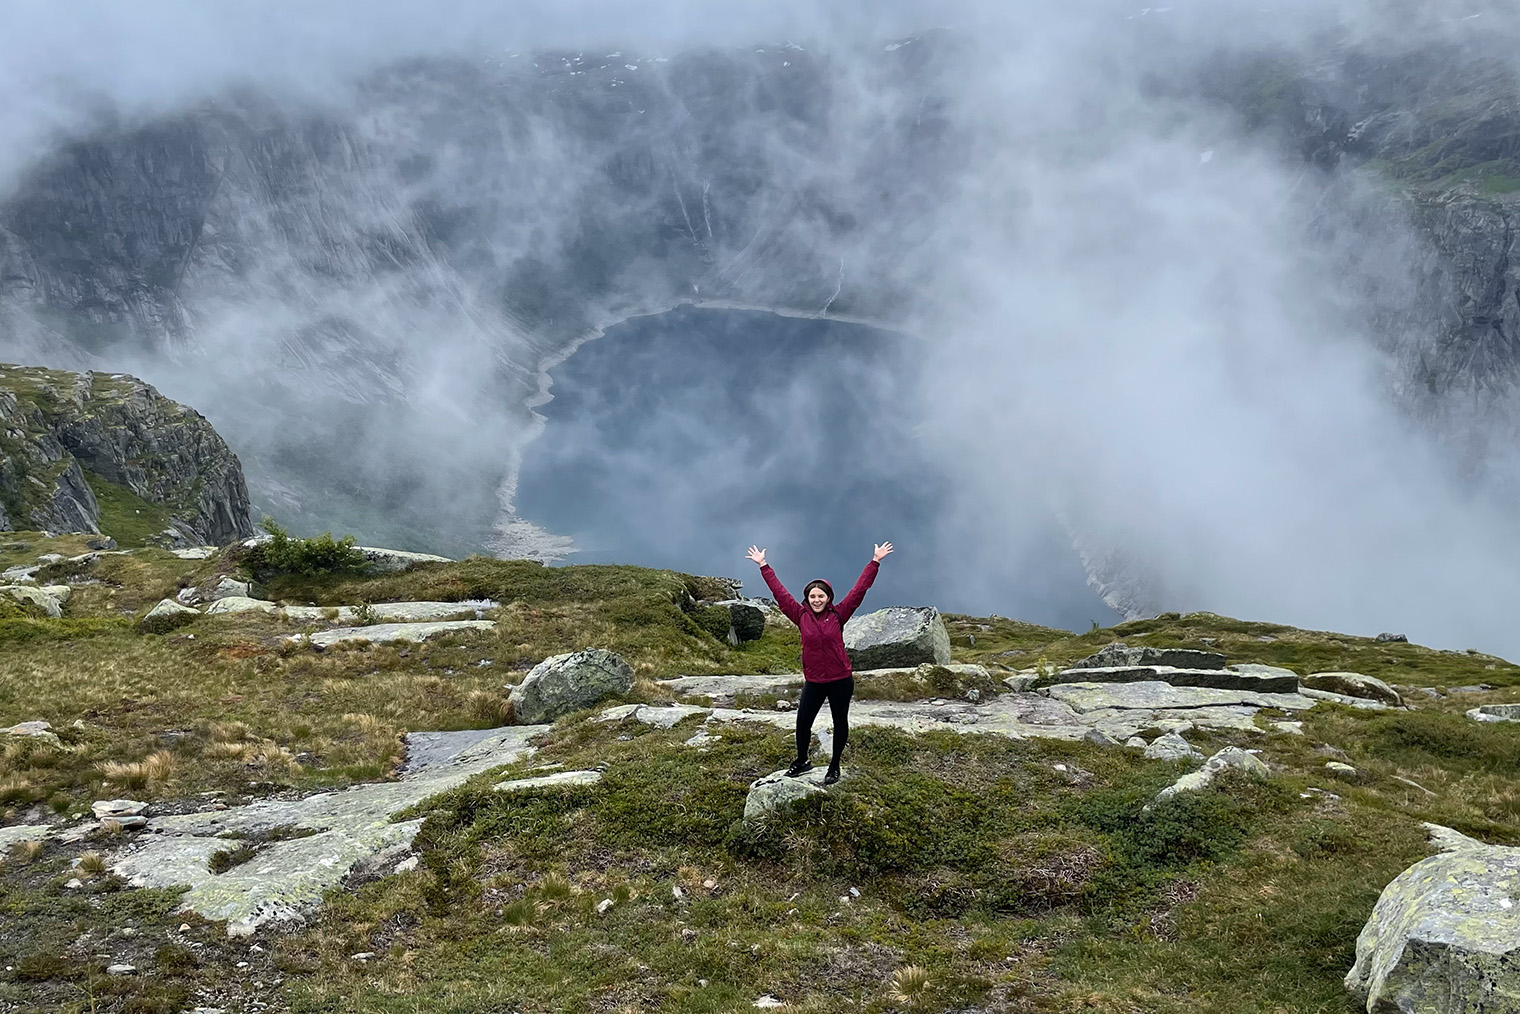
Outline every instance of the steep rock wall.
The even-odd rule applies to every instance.
[[[217,545],[253,534],[248,494],[238,459],[202,415],[160,395],[153,387],[126,375],[81,374],[0,364],[0,529],[32,528],[59,531],[99,531],[100,509],[85,473],[122,487],[167,512],[175,529],[187,540]]]

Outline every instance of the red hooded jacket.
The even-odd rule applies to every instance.
[[[868,563],[851,591],[837,604],[830,603],[821,614],[814,613],[811,607],[798,603],[785,588],[769,565],[761,567],[761,573],[782,612],[800,628],[801,660],[805,681],[815,683],[830,682],[852,677],[852,667],[844,646],[843,627],[859,606],[879,571],[879,563],[873,560]]]

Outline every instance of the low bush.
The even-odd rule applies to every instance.
[[[356,546],[352,535],[335,540],[329,532],[312,538],[291,538],[285,530],[271,519],[265,519],[261,526],[272,538],[252,546],[243,559],[256,575],[265,578],[281,574],[292,574],[308,577],[333,574],[356,573],[365,569],[368,560]]]

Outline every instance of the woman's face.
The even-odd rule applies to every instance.
[[[825,608],[828,602],[828,596],[821,588],[815,587],[808,592],[807,596],[808,604],[815,613],[821,613]]]

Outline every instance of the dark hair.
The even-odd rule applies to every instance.
[[[821,579],[816,579],[808,583],[804,590],[803,599],[805,603],[812,590],[816,587],[822,589],[828,597],[828,605],[832,605],[834,596],[831,585],[827,582]]]

